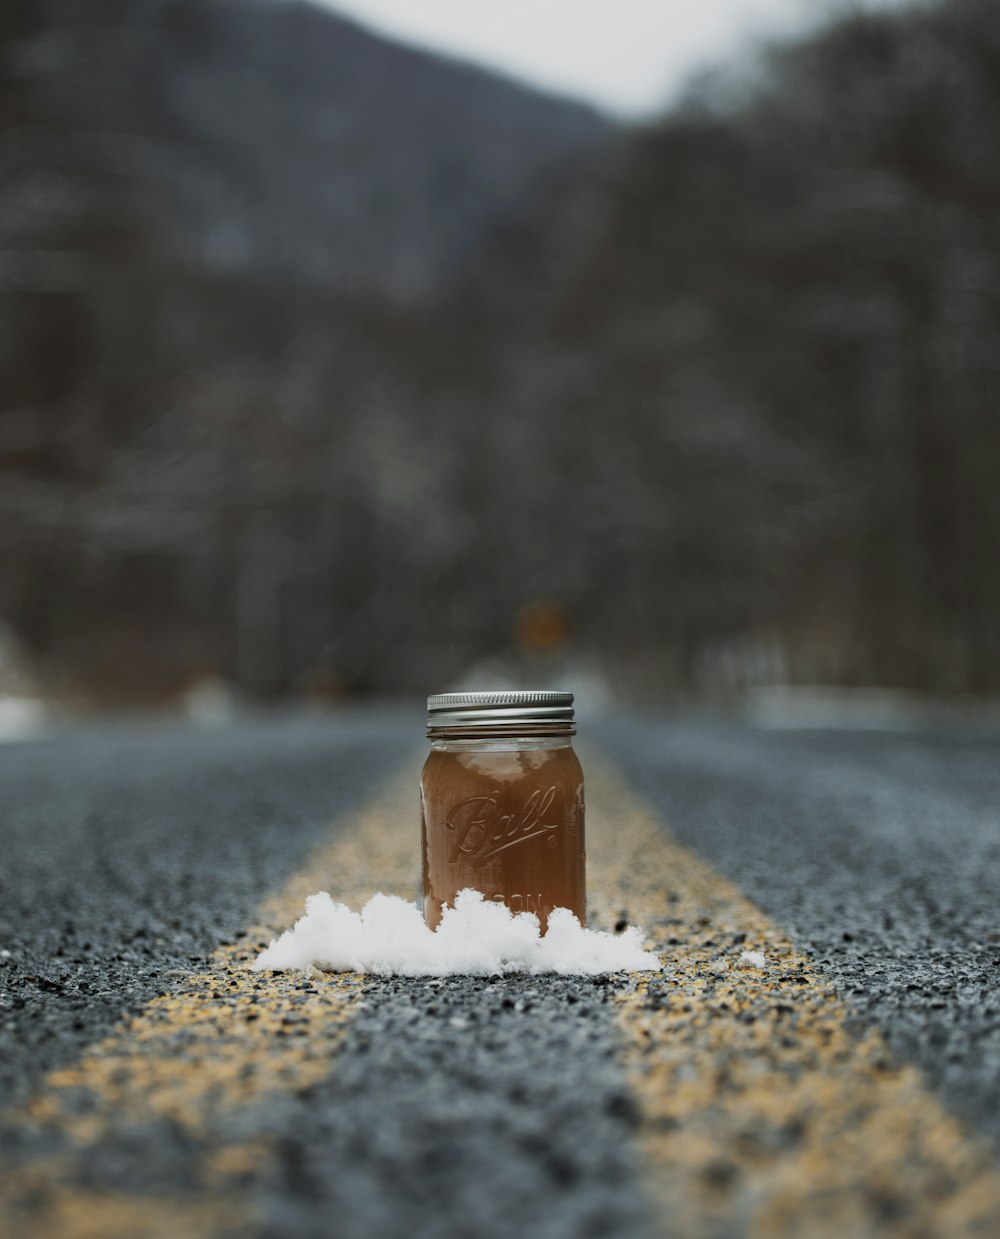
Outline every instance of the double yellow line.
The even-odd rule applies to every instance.
[[[607,928],[623,918],[644,926],[667,965],[664,975],[632,977],[620,992],[620,1055],[636,1106],[636,1138],[645,1166],[650,1209],[666,1234],[702,1237],[731,1232],[765,1236],[1000,1235],[1000,1183],[991,1150],[945,1111],[914,1069],[895,1063],[877,1032],[856,1029],[849,1009],[792,943],[728,882],[674,841],[616,774],[588,761],[589,900],[597,922]],[[305,896],[323,888],[356,908],[375,890],[415,893],[418,874],[414,802],[416,773],[406,772],[266,903],[238,945],[219,948],[206,970],[186,977],[178,993],[155,1000],[70,1068],[51,1072],[31,1101],[9,1120],[36,1131],[59,1151],[0,1174],[0,1233],[71,1239],[195,1238],[252,1232],[257,1222],[248,1192],[275,1153],[266,1138],[231,1143],[231,1119],[280,1094],[299,1091],[329,1075],[362,995],[360,978],[251,973],[248,964],[261,945],[301,914]],[[85,1186],[78,1171],[87,1153],[153,1118],[170,1120],[201,1149],[196,1180],[183,1198]],[[766,954],[763,969],[740,960],[747,948]]]

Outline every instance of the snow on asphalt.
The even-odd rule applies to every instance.
[[[538,920],[532,913],[512,914],[504,904],[485,900],[480,892],[468,889],[459,893],[454,908],[446,907],[437,931],[428,929],[417,905],[395,896],[375,895],[358,914],[321,892],[306,899],[306,914],[267,948],[251,966],[256,970],[282,970],[315,967],[329,971],[355,971],[386,976],[507,975],[516,973],[596,976],[628,971],[660,971],[659,957],[643,949],[641,930],[631,926],[619,935],[585,929],[569,910],[560,908],[550,913],[547,933],[541,935]]]

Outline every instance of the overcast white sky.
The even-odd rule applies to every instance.
[[[325,0],[328,6],[388,35],[490,66],[550,90],[586,99],[607,110],[630,116],[655,111],[669,101],[687,74],[707,63],[726,58],[754,39],[802,29],[845,7],[883,6],[902,0]]]

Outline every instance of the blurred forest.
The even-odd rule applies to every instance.
[[[0,14],[0,613],[50,691],[106,702],[162,700],[210,674],[259,696],[435,689],[485,654],[565,648],[640,692],[737,690],[758,683],[876,684],[943,693],[1000,691],[1000,416],[1000,13],[992,0],[967,0],[841,20],[802,43],[773,48],[756,64],[705,79],[663,120],[637,131],[450,61],[393,46],[317,8],[268,0],[6,0]]]

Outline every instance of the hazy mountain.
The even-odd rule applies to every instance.
[[[28,35],[15,46],[13,68],[49,127],[47,149],[56,143],[77,169],[83,147],[90,168],[98,167],[169,252],[218,273],[288,276],[343,289],[379,287],[401,296],[427,293],[451,277],[499,219],[519,210],[541,176],[549,175],[611,131],[596,113],[452,61],[392,44],[312,4],[274,0],[44,0],[26,6]]]
[[[520,641],[518,617],[555,603],[574,622],[576,648],[645,691],[681,687],[728,689],[771,678],[979,692],[1000,691],[996,376],[1000,369],[1000,178],[1000,29],[993,0],[966,0],[847,18],[762,62],[757,86],[693,97],[683,110],[629,134],[576,107],[435,57],[395,47],[317,9],[263,0],[7,0],[0,8],[0,613],[55,686],[105,699],[169,694],[209,673],[261,694],[422,689]]]
[[[543,237],[568,184],[618,141],[617,130],[590,111],[442,58],[392,45],[319,8],[276,0],[4,0],[0,22],[0,611],[54,684],[102,697],[173,689],[189,676],[215,671],[265,692],[323,682],[381,683],[386,650],[401,649],[399,623],[424,612],[420,591],[464,571],[463,505],[473,456],[481,456],[483,420],[503,344],[486,302],[516,319],[545,278],[536,260],[523,272],[508,238]],[[443,643],[451,660],[476,652],[477,626],[462,603],[463,645]]]

